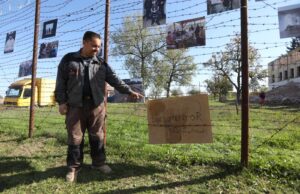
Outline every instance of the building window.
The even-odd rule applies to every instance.
[[[290,71],[290,78],[294,78],[294,68],[291,68]]]
[[[274,64],[272,62],[271,67],[271,71],[274,71]]]
[[[275,81],[275,75],[272,75],[272,80],[271,80],[273,84]]]
[[[300,66],[298,66],[297,69],[297,76],[300,77]]]
[[[282,81],[282,72],[280,72],[279,75],[279,81]]]
[[[285,80],[288,79],[288,71],[286,69],[284,72],[284,78]]]

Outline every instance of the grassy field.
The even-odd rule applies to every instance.
[[[166,145],[148,145],[148,137],[146,113],[146,107],[142,104],[108,104],[107,156],[109,165],[113,168],[113,174],[105,175],[90,169],[91,160],[89,155],[88,140],[85,144],[85,165],[79,175],[77,183],[65,183],[66,131],[64,124],[64,118],[57,113],[57,107],[49,108],[36,108],[35,121],[36,127],[33,138],[28,139],[28,118],[29,110],[25,108],[14,108],[0,107],[0,192],[7,193],[300,193],[300,108],[286,107],[263,107],[251,106],[250,117],[250,148],[249,169],[240,168],[240,119],[241,115],[237,115],[234,105],[219,103],[210,101],[210,113],[213,126],[213,134],[214,142],[210,144]]]

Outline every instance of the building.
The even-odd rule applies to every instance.
[[[290,82],[300,83],[300,48],[292,51],[291,51],[285,55],[283,55],[268,64],[269,82],[268,87],[269,85],[269,90],[285,85]]]

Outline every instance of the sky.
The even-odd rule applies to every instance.
[[[59,41],[58,48],[57,57],[53,58],[38,59],[37,70],[37,77],[46,77],[51,79],[55,79],[57,70],[57,66],[63,55],[67,53],[79,50],[82,44],[82,36],[85,31],[90,30],[98,32],[103,36],[104,34],[104,22],[105,0],[41,0],[41,6],[39,44]],[[205,92],[205,87],[204,80],[209,79],[213,72],[201,65],[209,59],[212,54],[224,50],[224,47],[236,33],[240,33],[240,9],[233,10],[216,14],[207,15],[207,7],[206,0],[167,0],[166,7],[167,18],[165,27],[169,24],[183,20],[201,17],[206,17],[206,45],[189,48],[187,53],[194,57],[194,61],[198,64],[196,73],[191,84],[182,89],[186,91],[190,88],[195,88]],[[15,81],[23,78],[18,78],[19,66],[22,62],[32,59],[35,4],[35,0],[0,0],[0,95],[4,96],[9,84]],[[248,0],[248,17],[249,41],[255,48],[259,49],[261,56],[260,64],[266,69],[269,62],[286,53],[286,46],[290,44],[291,38],[284,38],[280,39],[279,35],[278,12],[278,8],[291,5],[300,4],[299,0],[268,0],[256,2],[255,0]],[[112,34],[121,27],[123,18],[129,14],[142,13],[143,5],[143,0],[111,0],[110,30]],[[109,56],[109,62],[113,68],[122,79],[130,78],[128,73],[123,64],[125,58],[119,57]],[[56,36],[46,38],[42,38],[42,29],[43,23],[58,18]],[[4,47],[7,33],[16,31],[16,38],[13,52],[9,53],[4,53]],[[114,45],[110,43],[110,52]]]

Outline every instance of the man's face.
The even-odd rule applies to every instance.
[[[83,51],[84,55],[89,56],[87,57],[92,57],[97,55],[100,49],[101,41],[99,38],[94,37],[94,38],[90,39],[92,40],[87,40],[83,41]]]

